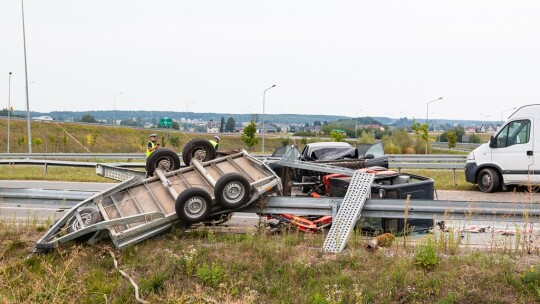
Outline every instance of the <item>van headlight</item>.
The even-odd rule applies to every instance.
[[[467,157],[467,160],[474,160],[475,159],[474,154],[474,152],[470,152]]]

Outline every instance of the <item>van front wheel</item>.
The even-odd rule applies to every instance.
[[[480,190],[485,193],[490,193],[496,191],[499,187],[499,177],[493,169],[487,168],[482,170],[481,171],[478,176],[477,182]]]

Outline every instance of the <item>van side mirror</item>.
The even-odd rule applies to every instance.
[[[372,154],[369,154],[365,155],[364,159],[374,159],[374,155]]]
[[[491,148],[496,148],[496,139],[492,136],[490,137],[489,146]]]

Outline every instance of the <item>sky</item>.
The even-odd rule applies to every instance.
[[[139,110],[159,110],[230,113],[263,113],[263,91],[275,84],[265,95],[265,113],[326,114],[351,116],[426,117],[428,101],[444,98],[429,105],[429,119],[499,120],[512,114],[511,108],[540,102],[540,1],[467,1],[325,1],[313,0],[235,1],[213,0],[200,1],[78,0],[25,0],[24,4],[26,33],[30,111]],[[17,110],[25,110],[25,88],[21,4],[20,0],[1,0],[0,5],[0,108],[8,107],[8,72],[13,72],[11,80],[11,104]]]

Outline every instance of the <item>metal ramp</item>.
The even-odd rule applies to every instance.
[[[108,165],[102,164],[96,164],[96,174],[100,176],[116,180],[122,182],[128,180],[133,177],[136,176],[141,179],[144,179],[146,176],[146,172],[140,171]]]
[[[374,180],[374,174],[362,173],[357,171],[352,178],[345,196],[337,213],[334,219],[330,230],[325,240],[323,247],[323,252],[339,253],[343,250],[347,242],[356,222],[360,216],[360,213],[367,199],[370,194],[371,186]]]

